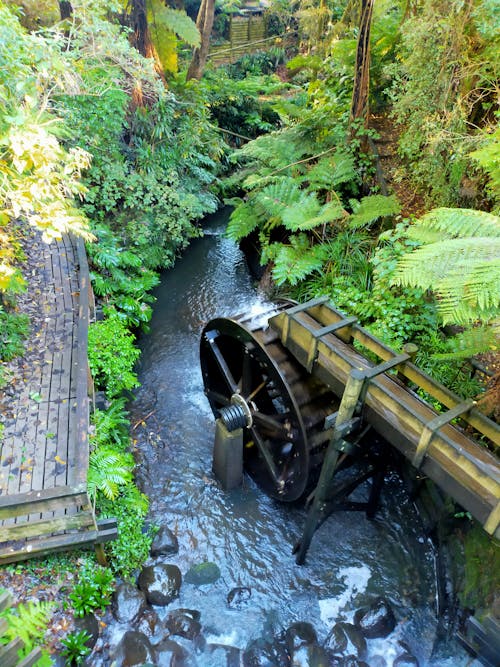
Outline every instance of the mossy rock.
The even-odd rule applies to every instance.
[[[192,566],[186,574],[184,578],[184,582],[198,586],[213,583],[219,579],[221,574],[218,566],[212,562],[205,562]]]
[[[474,609],[477,615],[488,610],[494,610],[500,606],[500,547],[494,538],[490,537],[475,521],[466,534],[464,540],[465,569],[463,587],[460,593],[460,600],[463,607]]]

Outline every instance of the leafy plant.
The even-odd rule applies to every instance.
[[[125,407],[126,398],[114,398],[109,407],[105,410],[95,409],[91,417],[91,421],[94,426],[94,431],[91,435],[91,446],[95,449],[105,445],[111,445],[115,446],[120,450],[124,450],[128,446],[130,438],[129,433],[130,422],[127,411]]]
[[[426,214],[408,228],[408,236],[422,245],[400,259],[393,278],[394,284],[415,286],[424,289],[432,289],[436,295],[438,311],[444,323],[470,324],[479,320],[486,322],[497,316],[500,302],[500,217],[483,212],[467,209],[438,208]]]
[[[91,636],[86,630],[79,630],[81,631],[71,633],[65,638],[61,640],[61,644],[65,647],[61,651],[61,653],[66,659],[67,664],[71,666],[76,665],[80,665],[84,663],[86,656],[90,654],[91,650],[86,644],[91,637]]]
[[[110,312],[106,319],[92,324],[89,328],[89,364],[97,386],[105,391],[108,396],[112,398],[118,396],[125,390],[130,390],[139,385],[136,375],[132,369],[140,354],[139,350],[134,347],[135,336],[128,330],[116,312]]]
[[[134,466],[134,461],[131,453],[117,452],[108,447],[101,447],[91,452],[89,460],[89,467],[87,481],[87,487],[89,495],[94,501],[98,492],[102,493],[107,499],[116,499],[119,492],[120,486],[131,483],[132,479],[132,473]]]
[[[29,333],[29,317],[24,314],[7,311],[4,307],[0,305],[0,360],[9,361],[15,357],[21,355],[24,350],[24,341]]]
[[[79,581],[74,587],[69,596],[72,603],[75,615],[80,617],[93,612],[97,609],[103,609],[111,602],[111,596],[114,591],[114,576],[110,569],[96,565],[91,561],[85,566],[83,566],[79,574]]]
[[[101,498],[98,503],[101,516],[116,517],[118,525],[118,539],[107,544],[106,548],[109,553],[113,569],[123,577],[129,578],[136,569],[148,558],[151,545],[156,530],[152,526],[144,530],[144,522],[149,506],[148,498],[138,490],[136,486],[130,484],[120,488],[120,495],[114,500]]]

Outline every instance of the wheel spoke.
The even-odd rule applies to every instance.
[[[269,473],[275,484],[277,488],[281,486],[279,476],[280,478],[279,472],[276,468],[273,458],[265,441],[263,440],[255,427],[251,427],[250,431],[251,431],[254,441],[258,447],[261,454],[266,464]]]
[[[228,387],[232,395],[233,394],[238,392],[238,387],[228,366],[215,340],[215,336],[207,334],[206,339],[209,344],[209,348]]]
[[[213,390],[207,390],[206,393],[207,398],[217,404],[222,404],[220,405],[226,406],[230,404],[230,399],[222,394]]]
[[[243,354],[242,375],[240,381],[241,396],[246,396],[249,390],[250,390],[252,374],[252,362],[249,351],[246,347]]]
[[[251,413],[254,421],[266,428],[270,431],[273,438],[277,438],[281,440],[293,440],[293,434],[279,421],[274,417],[266,415],[258,411],[256,411]]]

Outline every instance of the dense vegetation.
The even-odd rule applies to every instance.
[[[147,328],[159,271],[171,267],[177,256],[200,231],[198,221],[227,198],[235,207],[227,234],[236,241],[247,238],[257,245],[277,290],[301,299],[325,294],[397,349],[410,340],[419,346],[419,363],[463,396],[475,396],[480,389],[467,360],[475,353],[494,350],[498,340],[500,197],[498,106],[498,51],[495,46],[498,5],[492,0],[424,2],[379,0],[371,21],[371,93],[363,114],[353,113],[361,2],[274,2],[268,17],[279,33],[298,26],[300,38],[293,54],[278,47],[215,70],[208,66],[202,81],[187,82],[179,48],[183,42],[196,47],[200,37],[186,13],[155,0],[148,5],[149,32],[136,33],[137,3],[72,0],[70,14],[61,22],[58,2],[0,2],[0,359],[5,362],[21,351],[28,318],[15,312],[16,295],[26,287],[18,265],[23,256],[19,239],[28,225],[42,232],[47,241],[71,230],[87,239],[94,288],[104,317],[90,328],[90,364],[97,388],[105,392],[107,407],[94,413],[88,490],[100,513],[118,517],[121,538],[109,546],[111,568],[118,576],[130,576],[147,555],[154,529],[141,531],[149,503],[135,486],[125,397],[138,383],[133,369],[138,353],[133,343],[138,330]],[[399,155],[394,194],[384,195],[369,142],[376,137],[368,110],[389,120]],[[87,566],[71,599],[77,614],[106,605],[113,575]],[[428,213],[414,220],[404,190],[415,190]],[[76,656],[85,641],[77,636],[65,644],[69,656]],[[462,333],[452,338],[445,335],[443,325],[458,325]]]

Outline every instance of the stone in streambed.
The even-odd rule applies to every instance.
[[[160,621],[156,612],[152,608],[148,607],[142,611],[134,624],[134,628],[145,635],[153,642],[158,629],[160,626]]]
[[[226,599],[229,608],[239,610],[245,607],[249,601],[251,597],[251,589],[248,587],[234,587],[228,594]]]
[[[357,610],[354,616],[354,623],[361,631],[364,636],[369,639],[387,637],[393,630],[396,623],[393,611],[387,600],[382,598],[378,598],[368,607]]]
[[[367,648],[366,641],[360,629],[352,624],[344,622],[340,622],[335,624],[328,635],[325,643],[325,647],[332,650],[336,654],[344,656],[351,655],[356,655],[363,660],[366,656]]]
[[[117,667],[141,667],[146,663],[151,663],[156,664],[156,656],[152,647],[147,637],[141,633],[136,631],[127,631],[123,636],[118,645],[114,654],[114,664]]]
[[[289,657],[284,646],[279,643],[272,643],[268,642],[263,639],[257,639],[249,644],[242,657],[242,661],[243,667],[289,667],[290,663]]]
[[[293,653],[291,657],[291,664],[295,667],[330,667],[330,659],[328,653],[322,647],[315,643],[306,643],[298,647]]]
[[[205,562],[195,565],[193,565],[186,574],[184,578],[184,582],[198,586],[214,583],[220,578],[220,569],[214,562]]]
[[[201,624],[199,621],[199,612],[188,610],[179,609],[170,612],[165,621],[165,628],[173,635],[177,635],[192,640],[200,634],[201,630]]]
[[[151,547],[150,552],[152,556],[159,556],[163,555],[176,554],[179,548],[177,538],[173,532],[166,526],[161,526],[158,532],[154,538]]]
[[[175,598],[178,597],[182,581],[182,576],[180,570],[176,565],[168,564],[156,564],[158,565],[144,567],[139,576],[138,581],[139,588],[144,592],[149,603],[154,605],[165,606]]]
[[[95,645],[99,636],[99,626],[98,621],[94,614],[87,614],[80,618],[75,618],[75,632],[85,631],[90,635],[89,639],[85,642],[85,646],[92,649]]]
[[[119,622],[124,623],[131,623],[135,621],[146,606],[146,599],[144,593],[131,583],[126,582],[118,585],[114,594],[112,608],[113,617]]]
[[[411,654],[406,652],[396,658],[393,663],[393,667],[419,667],[419,663],[417,658]]]

